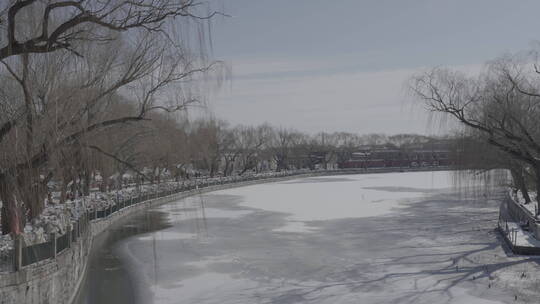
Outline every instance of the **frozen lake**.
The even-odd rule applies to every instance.
[[[224,190],[189,198],[161,206],[129,220],[101,238],[102,244],[93,257],[88,278],[78,303],[154,303],[158,304],[223,303],[461,303],[518,303],[536,299],[538,290],[538,282],[532,278],[539,265],[533,258],[508,257],[500,246],[494,229],[497,219],[497,197],[475,199],[454,189],[451,172],[415,172],[408,173],[371,174],[305,178]]]

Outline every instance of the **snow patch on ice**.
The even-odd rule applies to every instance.
[[[177,222],[185,220],[196,219],[221,218],[231,218],[231,219],[243,217],[253,212],[252,210],[231,210],[205,207],[206,194],[201,196],[188,197],[178,201],[166,204],[158,207],[152,210],[166,213],[169,221],[173,222]]]
[[[137,239],[142,241],[165,240],[183,240],[192,239],[196,238],[197,235],[193,233],[184,233],[173,231],[165,230],[161,230],[163,231],[158,231],[151,234],[139,236]]]
[[[271,230],[275,232],[297,233],[304,233],[315,232],[319,230],[318,228],[308,226],[305,222],[297,221],[289,221],[283,226],[279,228]]]
[[[344,182],[328,183],[329,178],[343,179],[342,176],[327,176],[318,178],[302,179],[284,182],[257,185],[219,191],[214,194],[236,195],[243,198],[240,204],[247,207],[284,213],[289,214],[288,223],[276,231],[289,231],[304,232],[308,231],[301,222],[351,218],[384,216],[405,206],[403,203],[411,199],[416,199],[424,196],[426,191],[439,191],[449,188],[451,177],[449,172],[419,172],[415,173],[396,173],[346,176],[353,182]],[[383,187],[387,190],[374,190],[373,187]],[[388,189],[389,186],[400,185],[394,189]]]
[[[189,303],[217,303],[217,299],[221,304],[234,303],[239,303],[238,299],[246,298],[247,294],[245,290],[256,287],[256,283],[252,281],[243,279],[234,279],[230,276],[225,274],[215,273],[210,272],[188,279],[178,282],[173,285],[155,285],[151,287],[152,291],[155,294],[154,303],[166,304]]]

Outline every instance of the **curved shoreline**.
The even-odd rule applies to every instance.
[[[454,187],[452,172],[416,172],[402,174],[398,173],[309,177],[217,191],[191,197],[156,207],[106,231],[111,245],[97,251],[98,259],[89,261],[88,283],[83,285],[79,304],[184,303],[249,303],[264,302],[287,303],[350,303],[344,298],[356,298],[359,302],[398,302],[396,295],[402,293],[405,303],[407,295],[416,294],[419,303],[446,303],[446,301],[428,301],[433,294],[438,299],[446,296],[436,288],[451,288],[450,293],[470,299],[459,303],[505,303],[514,303],[503,286],[505,281],[497,281],[496,296],[488,287],[489,280],[465,281],[454,288],[452,284],[436,285],[436,281],[467,275],[445,271],[446,260],[456,259],[460,269],[477,268],[480,276],[484,264],[496,270],[493,254],[501,255],[502,251],[493,229],[496,224],[499,193],[492,192],[489,200],[471,193],[459,197],[461,189]],[[133,281],[135,302],[125,301],[131,292],[127,285],[128,280]],[[460,252],[472,252],[472,262],[460,258]],[[407,284],[418,279],[427,285],[416,288]],[[309,293],[316,285],[325,289],[322,293]],[[387,274],[395,275],[396,280],[380,281]],[[478,229],[479,219],[487,219],[483,229]],[[331,285],[352,287],[343,289],[324,288]],[[411,273],[410,282],[402,272]],[[377,294],[376,301],[366,293]],[[392,206],[380,212],[386,203]],[[297,297],[308,292],[307,298]],[[376,288],[385,285],[389,290]],[[424,292],[428,285],[432,292]],[[401,286],[407,286],[407,291],[401,290]],[[369,210],[374,206],[376,215]]]
[[[203,188],[195,189],[141,202],[118,211],[105,218],[94,220],[90,222],[88,233],[81,237],[68,249],[59,254],[55,259],[50,259],[27,266],[16,272],[0,273],[0,298],[4,304],[29,303],[33,304],[46,303],[71,304],[79,293],[79,289],[87,273],[88,261],[93,245],[94,238],[98,236],[112,225],[124,220],[137,213],[163,204],[195,195],[214,191],[263,183],[274,182],[305,177],[332,175],[386,173],[397,172],[446,171],[448,167],[442,168],[420,168],[416,169],[384,168],[369,170],[358,169],[332,170],[327,170],[311,172],[301,172],[293,175],[273,177],[208,186]]]

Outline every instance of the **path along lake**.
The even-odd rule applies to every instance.
[[[311,177],[242,187],[202,194],[166,204],[131,217],[100,236],[96,241],[87,276],[78,298],[79,304],[136,303],[150,304],[305,303],[474,303],[479,304],[512,303],[533,299],[537,295],[526,291],[533,282],[519,280],[523,272],[537,271],[538,264],[529,258],[510,257],[501,246],[496,231],[500,195],[466,192],[454,187],[454,173],[440,171]]]

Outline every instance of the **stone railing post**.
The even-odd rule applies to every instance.
[[[56,259],[57,253],[57,240],[56,233],[51,233],[50,235],[50,239],[52,246],[52,257]]]
[[[23,240],[22,235],[16,235],[14,239],[14,258],[13,256],[15,272],[16,271],[18,271],[22,269],[22,254]]]
[[[71,248],[72,244],[72,226],[70,225],[67,226],[67,231],[66,231],[68,239],[68,246],[66,247]]]

